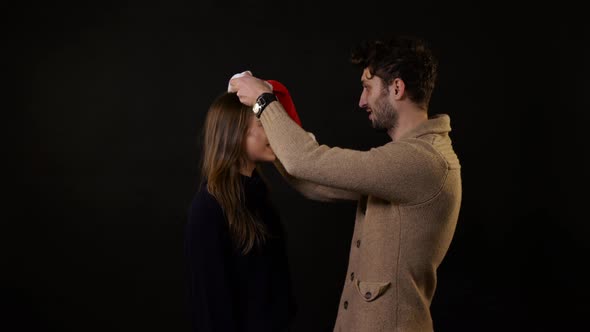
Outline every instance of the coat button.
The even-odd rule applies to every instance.
[[[346,300],[343,304],[345,311],[348,307],[348,303]]]
[[[366,292],[365,297],[366,299],[370,299],[372,295],[371,292]]]
[[[353,271],[350,275],[350,280],[353,281],[354,279],[354,273]]]
[[[360,246],[361,241],[359,240],[357,240],[356,243],[356,247],[359,248]]]

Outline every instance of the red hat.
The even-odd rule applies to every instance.
[[[275,80],[268,80],[266,81],[272,85],[274,94],[277,96],[278,100],[282,105],[285,110],[290,117],[301,127],[302,125],[301,121],[296,111],[295,106],[287,88],[281,83]]]

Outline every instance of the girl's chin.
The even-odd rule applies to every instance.
[[[271,154],[257,159],[255,162],[260,163],[270,162],[274,162],[277,159],[275,155],[273,154]]]

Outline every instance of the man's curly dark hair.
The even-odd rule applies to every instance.
[[[438,62],[425,42],[419,38],[407,36],[400,36],[385,40],[365,41],[352,51],[351,63],[359,66],[363,69],[368,68],[370,75],[379,77],[388,86],[394,79],[399,78],[405,83],[405,89],[409,99],[427,109],[434,88],[437,75]]]

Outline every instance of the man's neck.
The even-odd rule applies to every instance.
[[[388,130],[388,134],[394,142],[412,130],[428,120],[428,116],[427,112],[423,110],[418,108],[408,109],[404,111],[400,111],[397,126]]]

